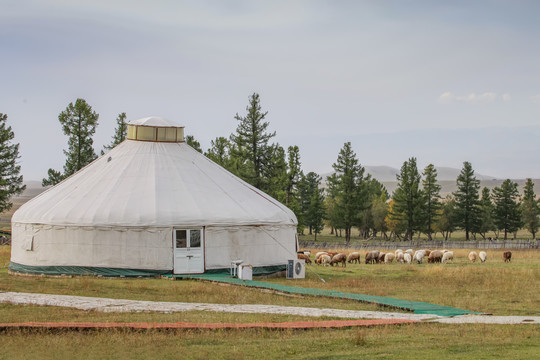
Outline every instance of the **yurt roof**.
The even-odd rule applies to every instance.
[[[126,140],[113,149],[73,175],[24,204],[13,216],[12,223],[25,223],[73,226],[157,226],[250,225],[297,224],[296,217],[291,210],[266,194],[243,181],[192,148],[184,142],[161,142]]]

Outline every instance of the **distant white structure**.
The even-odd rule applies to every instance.
[[[254,274],[284,270],[288,259],[296,257],[296,218],[293,212],[273,198],[243,181],[192,148],[184,142],[183,127],[161,118],[151,117],[129,122],[127,140],[73,175],[24,204],[12,217],[12,251],[10,271],[16,273],[45,274],[87,274],[111,276],[147,276],[170,273],[181,274],[229,271],[231,262],[240,259],[254,267]]]

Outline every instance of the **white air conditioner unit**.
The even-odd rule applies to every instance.
[[[296,259],[292,260],[288,260],[287,266],[287,270],[286,275],[287,279],[294,279],[305,278],[305,260],[301,259]]]

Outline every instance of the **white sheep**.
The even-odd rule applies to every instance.
[[[404,253],[403,256],[404,261],[408,264],[411,264],[412,260],[412,258],[410,254],[408,253]]]
[[[468,256],[469,260],[474,263],[476,260],[478,256],[478,255],[475,251],[471,251]]]
[[[479,251],[479,257],[482,263],[484,263],[486,261],[487,257],[487,253],[485,251],[481,251],[480,253]]]
[[[404,252],[411,254],[409,255],[413,256],[413,251],[414,253],[413,249],[408,249]]]
[[[386,253],[384,259],[384,263],[387,264],[392,263],[395,258],[395,255],[392,253]]]
[[[315,256],[315,260],[317,260],[321,255],[326,254],[328,253],[325,251],[320,251],[322,252],[317,252]]]
[[[323,266],[327,266],[330,265],[332,259],[331,258],[329,255],[324,254],[320,256],[321,258],[321,263]]]
[[[408,253],[404,253],[401,251],[399,251],[395,256],[396,262],[403,263],[404,263],[404,254],[406,254],[410,256]]]
[[[441,262],[444,263],[448,263],[446,262],[451,261],[453,264],[454,253],[451,251],[446,251],[445,253],[444,251]]]
[[[414,255],[414,261],[415,261],[419,264],[421,264],[423,259],[425,255],[425,250],[418,250]]]

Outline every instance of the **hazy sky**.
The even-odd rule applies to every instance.
[[[227,136],[237,128],[236,113],[244,116],[249,94],[260,93],[262,109],[269,112],[270,131],[277,131],[275,141],[284,146],[299,145],[304,171],[329,172],[343,143],[350,140],[362,165],[386,165],[398,167],[411,156],[417,157],[420,168],[431,164],[461,168],[463,161],[470,161],[477,173],[504,178],[540,177],[540,2],[536,1],[274,1],[168,1],[54,0],[42,1],[0,0],[0,112],[7,114],[20,146],[22,172],[26,180],[42,180],[49,168],[62,169],[67,138],[61,131],[58,114],[79,97],[85,99],[100,116],[95,139],[96,153],[111,141],[117,115],[125,111],[129,120],[158,115],[180,123],[207,149],[212,138]]]

